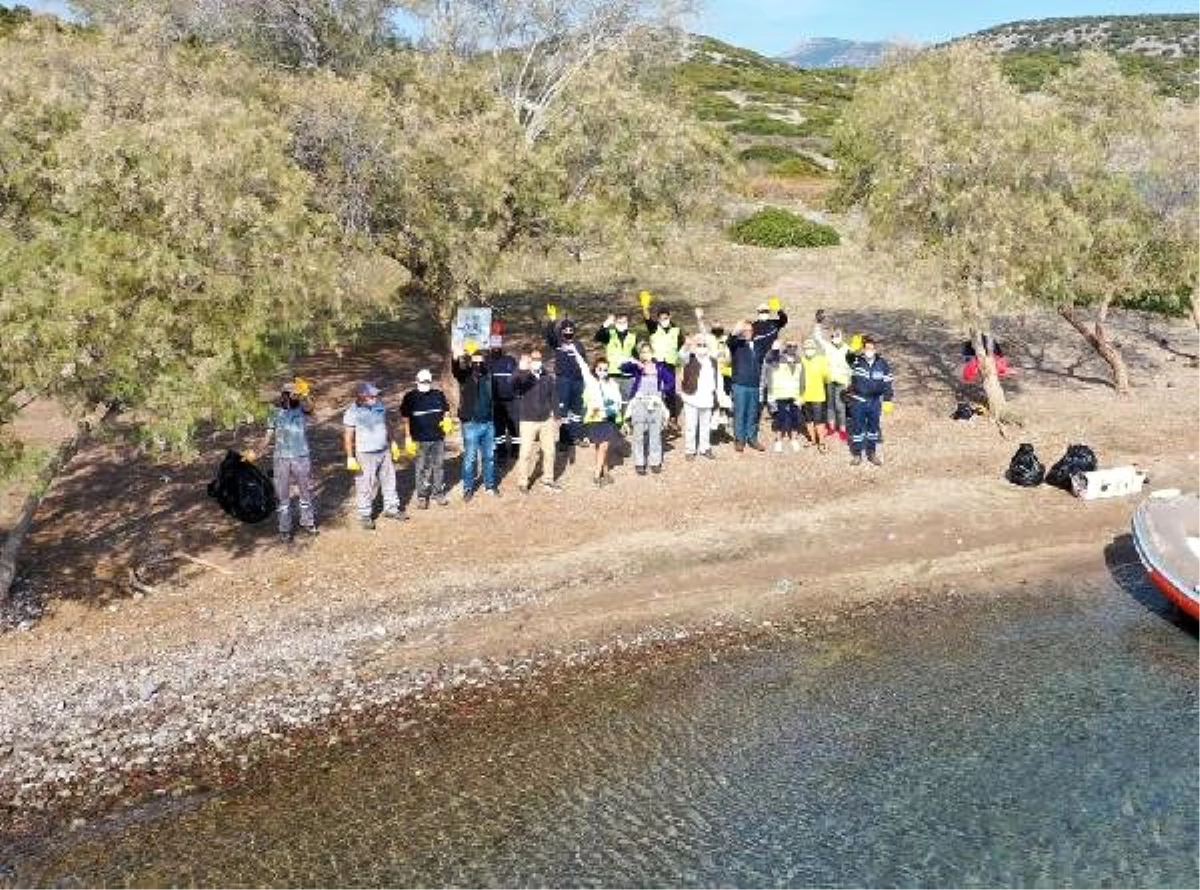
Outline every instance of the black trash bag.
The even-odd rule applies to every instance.
[[[1092,448],[1082,444],[1071,444],[1062,458],[1052,465],[1045,477],[1045,483],[1072,492],[1071,477],[1080,473],[1091,472],[1097,470],[1097,460]]]
[[[950,419],[959,420],[972,420],[975,415],[975,411],[969,402],[963,401],[959,401],[954,412],[953,412]]]
[[[208,495],[216,500],[226,513],[246,523],[258,523],[275,513],[277,502],[273,483],[257,466],[244,460],[239,452],[229,450],[220,464],[216,476],[207,486]]]
[[[1014,484],[1025,487],[1033,487],[1042,483],[1045,476],[1045,467],[1035,453],[1033,444],[1027,443],[1022,443],[1012,458],[1005,477]]]

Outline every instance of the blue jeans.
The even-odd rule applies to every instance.
[[[735,440],[739,442],[757,441],[760,412],[759,388],[755,386],[733,383],[732,390],[734,434]]]
[[[462,423],[462,435],[464,448],[462,470],[462,486],[464,494],[475,490],[475,480],[477,453],[482,462],[483,483],[485,488],[492,489],[496,488],[494,455],[495,443],[495,430],[493,422],[489,421],[467,421]]]

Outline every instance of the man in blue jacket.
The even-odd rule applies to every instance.
[[[893,401],[893,375],[887,360],[877,353],[876,343],[873,337],[865,335],[862,339],[862,349],[855,357],[851,365],[851,380],[847,390],[852,420],[852,433],[850,437],[851,465],[860,465],[864,451],[869,462],[878,466],[883,464],[876,452],[881,440],[880,431],[880,418],[882,413],[891,413]]]
[[[565,451],[580,441],[583,410],[584,379],[580,367],[581,362],[586,364],[587,360],[581,344],[577,341],[575,323],[569,319],[557,319],[557,307],[550,303],[548,307],[548,319],[545,332],[546,343],[553,352],[555,362],[553,370],[556,384],[556,414],[562,422],[559,428],[558,450]]]
[[[764,363],[781,330],[787,323],[787,314],[781,309],[776,310],[777,318],[770,318],[771,307],[766,303],[759,305],[757,317],[753,323],[742,319],[727,340],[730,354],[735,450],[741,452],[747,447],[764,452],[765,448],[758,439],[761,404],[762,372]]]

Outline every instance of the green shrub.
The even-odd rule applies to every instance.
[[[777,164],[800,157],[799,153],[793,149],[784,146],[772,144],[758,144],[747,147],[738,154],[743,162],[760,162],[770,164]]]
[[[821,177],[829,175],[826,169],[808,157],[798,155],[798,156],[786,159],[772,166],[770,172],[774,175],[782,177]]]
[[[837,245],[841,239],[832,227],[810,221],[781,208],[767,207],[733,225],[729,231],[730,236],[736,243],[754,246],[775,248],[819,247]]]
[[[808,135],[807,129],[797,125],[756,113],[728,127],[731,132],[763,136],[797,136]]]

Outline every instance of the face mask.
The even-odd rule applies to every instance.
[[[796,356],[793,354],[789,354],[785,356],[785,361],[790,364],[794,364],[796,360]]]
[[[653,360],[653,355],[645,355],[641,357],[641,362],[644,364],[650,364]]]
[[[805,357],[813,358],[816,354],[815,350],[810,350],[806,349],[804,352]]]
[[[707,347],[697,347],[695,352],[698,357],[703,358],[708,355],[708,351]]]
[[[628,329],[628,324],[624,322],[617,322],[615,326],[616,330],[620,333],[625,333]]]
[[[418,391],[423,392],[427,392],[431,390],[433,384],[426,382],[418,382],[417,387]]]
[[[543,365],[542,361],[538,360],[532,360],[530,363],[530,368],[532,372],[536,373],[540,373]]]
[[[769,313],[759,313],[757,317],[759,321],[764,321],[769,320]]]
[[[868,360],[873,360],[876,354],[874,350],[863,350],[863,356]]]
[[[597,378],[602,380],[608,378],[608,373],[607,369],[597,369],[596,374]]]
[[[669,318],[664,319],[660,319],[659,324],[660,328],[669,329],[671,325],[671,322]]]
[[[842,337],[838,335],[834,335],[831,339],[831,342],[835,345],[841,345],[842,341]]]

